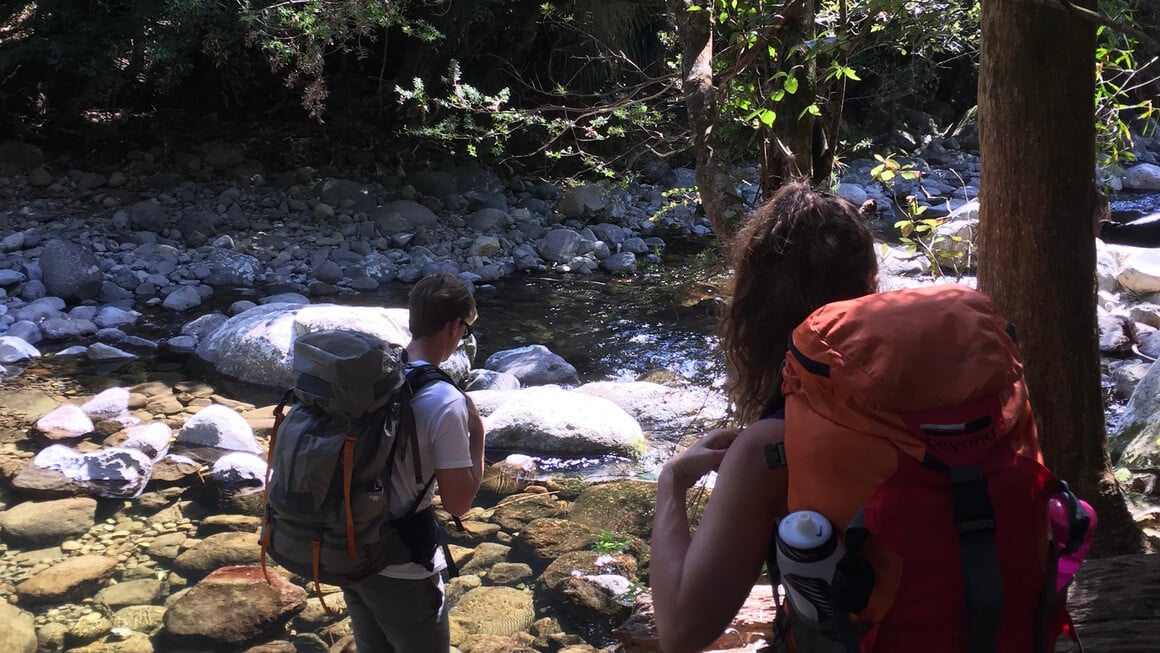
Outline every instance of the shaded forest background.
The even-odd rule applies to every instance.
[[[687,108],[682,102],[677,24],[681,4],[713,13],[716,70],[729,78],[721,88],[722,135],[742,158],[762,151],[763,129],[815,118],[828,129],[818,131],[831,155],[864,155],[888,142],[898,130],[947,132],[974,107],[978,65],[979,4],[968,0],[832,0],[668,2],[662,0],[220,0],[0,0],[0,137],[19,137],[55,149],[106,153],[219,139],[246,142],[253,154],[281,168],[325,162],[366,171],[413,170],[451,157],[514,172],[560,177],[590,173],[652,175],[662,159],[672,166],[692,164]],[[1109,31],[1101,34],[1107,67],[1132,74],[1116,101],[1132,105],[1160,93],[1145,59],[1134,56],[1134,41]],[[1103,12],[1146,33],[1160,33],[1160,6],[1147,0],[1101,2]]]

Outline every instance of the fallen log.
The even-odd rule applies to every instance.
[[[1069,595],[1068,605],[1086,653],[1155,653],[1160,650],[1160,554],[1115,557],[1086,561],[1077,574]],[[1076,653],[1079,649],[1069,641],[1061,640],[1057,648],[1057,653]]]

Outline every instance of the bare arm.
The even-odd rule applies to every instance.
[[[657,509],[653,526],[650,570],[655,618],[663,650],[669,653],[702,650],[724,631],[748,595],[767,555],[773,525],[785,509],[787,486],[786,469],[769,470],[764,455],[764,445],[783,441],[783,421],[770,419],[753,424],[732,439],[715,431],[665,464],[658,481]],[[695,534],[690,535],[685,493],[716,456],[719,463],[717,482]]]
[[[468,510],[481,483],[483,476],[485,428],[478,411],[470,397],[464,395],[467,408],[467,426],[469,446],[472,463],[471,467],[444,469],[436,469],[435,473],[443,508],[454,516],[458,517]]]

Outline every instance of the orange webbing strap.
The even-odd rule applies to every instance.
[[[351,559],[356,559],[358,554],[355,540],[354,523],[351,502],[353,468],[354,464],[354,451],[356,439],[353,435],[347,435],[344,440],[343,451],[343,481],[344,503],[346,515],[346,535],[348,554]]]
[[[319,580],[320,552],[321,543],[319,539],[311,539],[312,549],[312,560],[313,582],[316,595],[319,599],[321,605],[327,613],[333,612],[326,604],[322,594]]]
[[[288,392],[274,410],[274,421],[271,431],[269,446],[267,454],[267,465],[263,488],[263,505],[265,509],[263,534],[260,543],[261,550],[260,555],[260,562],[264,577],[268,584],[271,583],[266,564],[267,552],[271,539],[271,525],[268,506],[269,494],[269,484],[271,476],[273,453],[278,432],[285,415],[283,410],[291,393]]]
[[[262,536],[260,542],[260,563],[265,580],[268,584],[272,584],[268,572],[266,560],[267,558],[267,552],[271,538],[270,525],[269,517],[267,515],[265,522]]]

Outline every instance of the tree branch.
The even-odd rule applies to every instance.
[[[1113,19],[1099,11],[1077,6],[1069,0],[1026,0],[1043,6],[1071,13],[1098,25],[1104,26],[1136,39],[1139,44],[1143,45],[1154,54],[1160,54],[1160,42],[1146,33],[1132,26]]]

